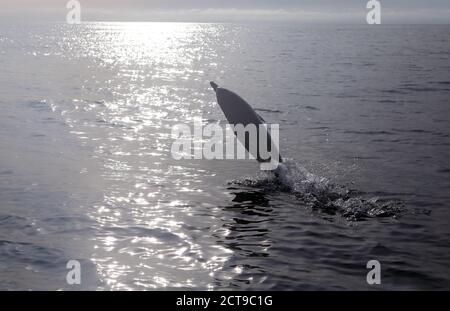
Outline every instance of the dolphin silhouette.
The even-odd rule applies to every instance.
[[[257,154],[252,154],[256,159],[260,163],[273,161],[271,158],[263,160],[260,154],[260,137],[259,132],[261,129],[259,125],[267,123],[245,100],[235,93],[225,88],[219,87],[216,83],[211,81],[210,84],[216,93],[217,101],[219,105],[230,125],[234,126],[241,124],[245,127],[253,123],[256,127],[257,133],[257,139],[250,140],[251,137],[245,137],[235,134],[246,149],[250,153],[255,150],[257,150]],[[273,151],[273,148],[279,148],[274,143],[269,132],[266,133],[267,141],[266,146],[270,146],[270,150]],[[284,169],[279,166],[273,170],[277,175],[281,169]],[[281,155],[279,155],[278,164],[283,162]]]

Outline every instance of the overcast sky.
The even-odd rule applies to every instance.
[[[161,20],[174,21],[213,21],[278,20],[290,20],[312,22],[340,22],[365,23],[366,6],[367,0],[79,0],[82,7],[82,19],[86,21],[91,20],[146,21]],[[450,23],[450,0],[381,0],[382,8],[383,23]],[[0,6],[3,13],[12,16],[20,15],[25,18],[31,18],[64,20],[67,0],[0,0]]]

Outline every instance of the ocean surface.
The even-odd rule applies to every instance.
[[[265,24],[111,23],[84,23],[78,26],[61,23],[0,23],[0,290],[149,290],[153,289],[328,290],[377,290],[450,289],[450,26],[402,26]],[[260,171],[255,160],[175,160],[171,153],[173,125],[190,124],[201,117],[203,124],[227,124],[208,82],[212,80],[242,95],[270,123],[280,124],[280,148],[288,169],[289,186],[281,183],[271,175]],[[69,285],[66,280],[68,260],[79,260],[81,267],[81,285]],[[381,267],[381,285],[367,285],[368,260],[379,260]]]

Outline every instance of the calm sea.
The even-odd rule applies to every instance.
[[[0,24],[0,289],[31,289],[35,290],[78,289],[138,290],[172,288],[266,290],[450,289],[450,26],[367,26],[279,24],[96,23],[68,25],[62,23]],[[201,117],[204,124],[227,124],[208,83],[211,79],[243,96],[268,122],[280,124],[280,149],[287,162],[291,184],[288,188],[260,171],[255,161],[233,160],[175,160],[171,155],[171,128],[176,124],[193,124],[193,119]],[[66,263],[73,258],[81,263],[81,284],[72,286],[66,283]],[[371,286],[366,283],[367,261],[378,260],[381,265],[381,285]]]

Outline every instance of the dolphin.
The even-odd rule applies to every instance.
[[[246,137],[242,140],[243,137],[235,134],[250,154],[252,150],[257,150],[257,154],[252,154],[259,163],[269,162],[273,159],[262,159],[260,155],[259,148],[260,144],[259,139],[259,133],[260,129],[259,125],[267,123],[245,100],[235,93],[225,88],[219,87],[215,82],[211,81],[210,84],[216,93],[217,101],[219,105],[230,125],[235,126],[241,123],[244,127],[250,124],[255,124],[257,131],[257,141],[252,141]],[[284,165],[280,165],[284,161],[279,154],[278,165],[273,171],[277,177],[281,173],[287,169]],[[271,146],[271,148],[278,148],[274,143],[269,133],[267,131],[267,142],[266,146]]]

